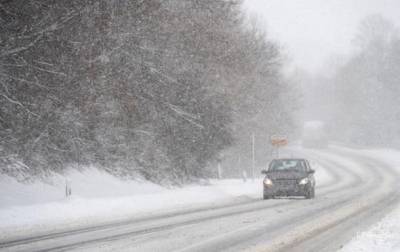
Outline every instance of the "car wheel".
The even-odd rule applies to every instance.
[[[265,200],[273,198],[272,197],[267,195],[263,195],[263,199]]]
[[[314,187],[310,188],[309,187],[309,191],[308,189],[305,195],[306,200],[307,199],[311,199],[315,197],[315,191]]]

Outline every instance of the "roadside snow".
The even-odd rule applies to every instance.
[[[377,223],[365,231],[360,233],[341,249],[340,252],[373,252],[377,251],[384,252],[396,252],[400,251],[400,204],[399,206]],[[400,173],[400,151],[389,149],[377,149],[375,150],[356,150],[356,152],[365,156],[376,158],[389,167],[392,167]],[[336,148],[341,150],[345,150],[351,152],[355,152],[355,150],[343,147],[333,146],[334,150]]]
[[[206,185],[191,185],[180,188],[165,188],[147,181],[122,180],[94,168],[90,168],[81,172],[73,170],[64,176],[58,175],[49,178],[47,182],[38,182],[27,184],[19,183],[10,177],[0,175],[0,240],[8,239],[18,236],[52,232],[103,224],[137,218],[142,218],[154,215],[199,208],[209,207],[237,202],[249,201],[262,198],[262,175],[254,181],[248,179],[246,183],[239,179],[210,180]],[[321,166],[315,164],[317,184],[322,185],[330,181],[330,174]],[[65,197],[65,187],[66,181],[71,184],[72,196],[68,198]]]
[[[260,198],[262,179],[258,178],[253,182],[249,179],[246,184],[241,180],[220,180],[210,181],[210,185],[191,185],[180,188],[172,188],[168,189],[146,181],[124,181],[93,168],[82,172],[72,171],[66,177],[58,176],[53,177],[48,183],[40,182],[29,184],[22,184],[7,176],[0,176],[0,239],[7,239],[17,235],[28,235],[32,232],[42,232],[57,231],[61,229],[76,228],[153,215],[175,210],[184,210],[224,203]],[[72,196],[65,199],[65,183],[67,179],[72,186]]]
[[[29,205],[64,200],[65,198],[65,190],[66,180],[71,185],[73,197],[80,198],[112,197],[125,196],[129,196],[137,194],[162,192],[165,189],[155,184],[136,181],[121,180],[103,171],[90,167],[81,172],[76,170],[71,170],[64,176],[56,174],[49,178],[45,181],[32,183],[19,183],[13,178],[4,175],[0,175],[0,209],[10,206],[21,205]]]
[[[341,252],[374,252],[378,251],[383,252],[391,252],[400,251],[400,205],[392,212],[375,225],[368,230],[359,234],[350,241],[346,246],[339,251]]]

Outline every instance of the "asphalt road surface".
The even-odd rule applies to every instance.
[[[236,203],[221,205],[215,204],[211,206],[183,212],[176,212],[147,218],[71,231],[5,241],[0,241],[0,250],[9,251],[336,251],[352,237],[379,219],[399,202],[399,174],[385,165],[379,160],[339,148],[323,150],[298,150],[297,156],[304,156],[324,167],[329,176],[325,184],[317,184],[315,199],[307,200],[300,198],[285,198],[269,200],[262,200],[262,185],[260,185],[260,199],[244,199]]]

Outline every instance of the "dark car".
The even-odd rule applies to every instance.
[[[263,170],[262,173],[266,175],[263,181],[263,198],[266,199],[274,198],[276,196],[303,196],[308,199],[314,198],[315,194],[315,187],[314,170],[310,168],[309,162],[305,159],[273,159],[269,165],[268,170]]]

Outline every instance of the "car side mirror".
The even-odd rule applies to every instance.
[[[315,170],[311,169],[310,169],[308,173],[310,174],[314,174],[315,172]]]
[[[267,170],[263,170],[262,169],[261,174],[267,174],[269,172]]]

